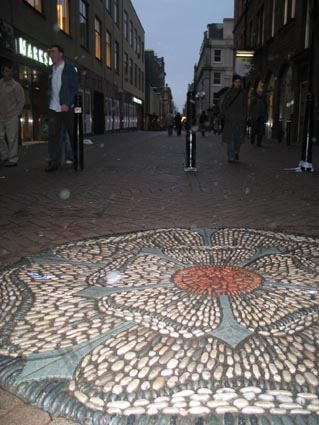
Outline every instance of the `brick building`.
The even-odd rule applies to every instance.
[[[311,43],[313,33],[319,33],[314,18],[314,8],[318,2],[314,0],[299,1],[295,0],[235,0],[235,15],[234,38],[235,49],[253,51],[253,57],[250,71],[246,78],[246,86],[250,92],[256,87],[259,81],[263,82],[266,90],[269,106],[269,118],[267,132],[269,137],[276,137],[280,139],[289,135],[287,128],[291,125],[291,137],[288,142],[301,142],[303,133],[307,93],[309,89],[308,81],[318,74],[318,61],[316,57],[313,64],[312,75],[308,72],[312,57],[315,57],[314,51],[317,47]],[[318,110],[318,83],[313,78],[316,110]]]
[[[0,63],[11,61],[14,65],[15,78],[20,81],[24,88],[27,101],[21,121],[21,137],[23,141],[47,140],[47,87],[49,59],[47,49],[52,44],[59,44],[64,47],[66,60],[72,62],[79,72],[80,80],[80,90],[83,100],[84,134],[98,134],[124,128],[141,128],[143,124],[144,108],[145,67],[144,56],[144,30],[130,0],[107,0],[103,1],[89,0],[2,0],[1,5],[0,34]]]

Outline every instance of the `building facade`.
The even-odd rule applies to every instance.
[[[204,37],[200,51],[200,57],[197,65],[195,65],[193,90],[195,95],[196,103],[196,111],[197,117],[204,110],[205,112],[212,110],[213,106],[219,103],[221,91],[226,87],[231,85],[233,70],[233,33],[234,19],[224,19],[222,23],[213,23],[208,25]]]
[[[318,84],[316,76],[318,72],[318,0],[271,0],[267,1],[253,0],[235,0],[235,15],[234,38],[236,50],[244,50],[253,52],[253,56],[250,69],[246,77],[246,85],[250,93],[262,81],[267,95],[269,108],[267,132],[269,137],[274,137],[280,140],[284,137],[288,143],[300,143],[303,137],[307,94],[310,86],[314,93],[314,109],[315,127],[318,128]]]
[[[154,130],[163,128],[166,115],[169,111],[173,111],[173,103],[171,90],[165,82],[165,62],[163,57],[158,57],[153,50],[145,50],[145,69],[146,81],[145,94],[146,92],[145,101],[145,111],[147,119],[146,118],[147,124],[146,129],[152,129]]]
[[[143,128],[144,108],[145,66],[144,57],[144,30],[130,0],[74,0],[4,0],[1,5],[0,34],[0,63],[13,62],[15,77],[24,87],[26,98],[26,103],[21,121],[21,141],[46,140],[48,128],[47,124],[48,104],[48,77],[50,61],[47,49],[53,44],[60,44],[65,49],[65,58],[75,66],[78,72],[83,105],[84,134],[101,134],[105,132],[123,129]]]

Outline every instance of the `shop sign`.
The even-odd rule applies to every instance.
[[[132,100],[134,101],[132,102],[142,105],[143,103],[144,102],[140,99],[134,96],[133,96]]]
[[[28,58],[47,66],[51,65],[51,60],[47,52],[37,47],[21,37],[17,37],[19,38],[16,38],[16,45],[17,53]]]
[[[237,50],[235,56],[235,73],[243,77],[245,77],[249,75],[253,70],[253,65],[254,51],[243,51]]]

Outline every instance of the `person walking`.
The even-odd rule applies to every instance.
[[[221,104],[221,112],[224,119],[224,123],[222,139],[227,145],[227,152],[228,162],[235,162],[239,160],[240,147],[243,142],[244,144],[247,116],[247,95],[246,91],[242,86],[242,80],[241,76],[234,74],[232,81],[232,85],[225,94]]]
[[[64,60],[64,49],[58,45],[52,45],[50,49],[50,57],[53,63],[49,77],[49,138],[48,143],[49,157],[49,161],[45,171],[49,172],[58,170],[61,164],[61,132],[63,124],[68,134],[70,141],[73,142],[73,127],[74,113],[73,111],[74,99],[78,91],[78,75],[74,67],[69,63]]]
[[[177,114],[175,116],[175,124],[176,128],[177,136],[180,136],[182,131],[182,117],[180,113],[178,111]]]
[[[167,126],[168,135],[171,136],[173,134],[174,120],[173,114],[169,111],[166,116],[165,118],[166,128]]]
[[[203,137],[205,137],[205,132],[208,127],[209,123],[208,121],[208,117],[205,111],[202,111],[199,118],[200,130],[202,134]]]
[[[18,166],[18,151],[19,129],[19,117],[22,113],[23,108],[25,101],[24,91],[22,87],[13,77],[13,70],[11,64],[4,64],[1,68],[2,77],[0,80],[0,145],[1,165],[8,167]]]
[[[266,99],[264,96],[264,92],[263,88],[261,84],[259,84],[254,94],[254,96],[249,109],[249,114],[251,122],[251,144],[254,144],[257,135],[257,147],[262,147],[262,140],[264,136],[265,132],[265,125],[267,121],[268,117],[268,107]]]

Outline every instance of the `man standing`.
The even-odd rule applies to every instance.
[[[63,124],[68,133],[71,144],[73,141],[73,108],[75,95],[78,93],[78,75],[74,67],[70,64],[64,61],[64,49],[58,45],[52,45],[50,49],[50,57],[53,63],[49,77],[49,139],[48,143],[49,155],[49,161],[45,171],[49,172],[57,170],[60,166],[61,160],[61,143],[60,143],[62,124]]]
[[[252,101],[250,105],[250,114],[252,127],[251,136],[251,144],[254,144],[255,139],[257,135],[257,147],[262,147],[262,140],[265,133],[265,123],[267,122],[268,114],[268,108],[266,99],[263,93],[263,87],[260,83],[257,88],[254,96]]]
[[[247,117],[247,95],[246,90],[242,88],[242,81],[241,76],[234,74],[232,81],[232,86],[226,93],[222,101],[221,107],[221,111],[224,118],[223,138],[223,142],[227,144],[227,150],[228,162],[235,162],[239,160],[240,146],[244,141]]]
[[[21,115],[25,101],[24,91],[21,85],[13,79],[13,72],[11,64],[4,64],[1,69],[2,77],[0,80],[0,145],[1,165],[8,167],[18,166],[18,151],[19,129],[19,115]]]

